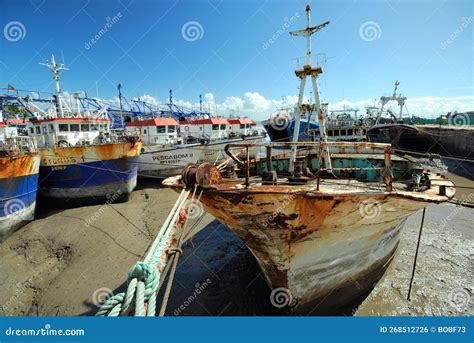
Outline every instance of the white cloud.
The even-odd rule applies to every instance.
[[[257,92],[245,92],[242,97],[236,96],[230,96],[219,102],[212,93],[206,93],[203,97],[203,110],[208,111],[210,110],[211,114],[224,116],[235,115],[247,116],[256,121],[264,120],[275,113],[279,108],[292,108],[297,102],[298,96],[295,94],[279,100],[275,99],[268,99]],[[427,97],[409,98],[406,103],[409,113],[422,117],[433,118],[448,112],[456,111],[461,112],[463,111],[474,110],[474,96],[444,97]],[[359,109],[359,114],[364,114],[366,106],[378,105],[378,100],[370,99],[363,99],[359,100],[343,100],[334,102],[329,104],[330,110],[348,108],[355,108]],[[190,110],[199,110],[199,102],[191,102],[179,99],[173,99],[175,104]],[[166,103],[158,100],[152,96],[145,94],[139,99],[156,106],[162,106]],[[398,113],[397,103],[389,103],[386,108]],[[105,102],[118,104],[118,97]]]

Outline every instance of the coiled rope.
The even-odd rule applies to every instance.
[[[182,210],[190,193],[189,189],[183,189],[168,216],[159,231],[144,260],[136,263],[128,273],[128,284],[127,291],[119,293],[109,298],[100,308],[95,316],[128,316],[133,310],[135,316],[156,316],[156,310],[157,294],[161,285],[162,277],[166,275],[169,265],[168,257],[173,256],[179,251],[184,231],[181,234],[177,248],[169,248],[172,243],[178,221],[183,227],[183,231],[186,223],[186,215],[183,219],[183,214]]]

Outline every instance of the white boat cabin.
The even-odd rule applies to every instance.
[[[17,127],[20,123],[24,126],[23,120],[11,119],[9,119],[5,122],[0,122],[0,144],[5,143],[8,138],[11,138],[19,136],[19,133],[20,129],[21,128]]]
[[[147,119],[139,121],[129,122],[126,123],[126,131],[130,133],[138,135],[145,145],[157,145],[178,144],[182,143],[182,139],[179,135],[179,124],[174,118],[154,118],[152,119]]]
[[[192,139],[207,139],[211,140],[224,139],[228,137],[230,133],[230,126],[229,121],[223,118],[207,118],[203,119],[197,119],[180,122],[181,131],[186,139],[194,138]]]
[[[6,124],[2,122],[0,122],[0,145],[4,144],[6,140],[7,136],[6,135]]]
[[[232,135],[237,136],[249,136],[253,134],[254,128],[256,125],[253,121],[247,118],[237,118],[235,119],[228,119],[228,121],[230,125],[230,131]]]
[[[101,143],[106,143],[110,141],[109,132],[110,134],[110,120],[97,118],[52,118],[50,119],[30,121],[27,126],[28,135],[35,138],[39,147],[72,146],[78,146]]]

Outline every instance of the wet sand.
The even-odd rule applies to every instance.
[[[37,210],[39,218],[17,231],[0,246],[0,315],[76,315],[93,314],[97,309],[97,305],[108,293],[113,292],[125,283],[128,269],[143,257],[169,211],[177,198],[175,193],[168,190],[152,188],[158,186],[148,183],[146,188],[135,191],[128,203],[92,206],[73,209],[47,210],[44,205]],[[214,218],[204,218],[205,225]]]
[[[427,315],[431,316],[470,315],[474,314],[474,299],[472,295],[474,287],[473,277],[474,231],[474,209],[450,204],[428,206],[426,212],[411,295],[411,301],[406,300],[411,276],[421,220],[421,212],[410,217],[404,228],[398,253],[383,278],[361,305],[357,311],[356,315],[399,316],[409,315],[414,316]]]
[[[127,203],[62,210],[39,209],[39,218],[16,232],[0,246],[0,315],[93,315],[104,297],[124,290],[127,272],[136,261],[141,260],[177,197],[176,193],[159,187],[155,181],[142,181],[140,188],[133,193],[131,201]],[[414,315],[461,315],[472,314],[472,264],[474,229],[473,223],[474,209],[447,204],[431,206],[427,209],[411,302],[406,302],[406,297],[420,221],[420,212],[409,218],[402,235],[402,239],[397,256],[382,280],[368,297],[339,311],[340,315]],[[203,228],[183,249],[184,253],[179,262],[166,314],[170,316],[195,315],[282,315],[284,310],[274,308],[270,302],[270,291],[254,258],[245,246],[226,228],[207,214],[200,224]],[[463,194],[470,195],[466,189]]]

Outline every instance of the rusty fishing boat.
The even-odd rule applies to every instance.
[[[4,120],[0,110],[0,242],[4,240],[11,233],[34,218],[40,161],[40,159],[35,142],[32,138],[18,136],[17,132],[15,127],[10,127]]]
[[[37,143],[41,161],[39,173],[38,196],[48,201],[52,201],[61,206],[68,207],[111,201],[116,202],[127,201],[137,182],[138,158],[140,154],[142,143],[138,137],[120,132],[112,131],[111,122],[105,111],[86,111],[81,107],[77,96],[77,108],[73,108],[64,99],[59,82],[59,74],[61,70],[67,70],[63,64],[57,64],[53,55],[50,62],[40,63],[52,70],[56,91],[51,99],[35,99],[30,96],[24,97],[8,95],[6,101],[17,101],[28,114],[25,127],[27,135],[35,139]],[[47,108],[39,106],[45,103]]]
[[[235,233],[245,244],[256,258],[270,287],[276,294],[275,302],[288,306],[293,313],[316,314],[330,312],[337,308],[348,304],[360,296],[367,293],[380,278],[395,255],[400,237],[400,232],[408,216],[427,206],[444,202],[452,198],[455,192],[454,184],[441,175],[423,169],[411,158],[393,154],[389,144],[362,142],[328,142],[325,123],[326,114],[321,105],[317,79],[323,71],[321,67],[311,65],[310,36],[329,23],[312,27],[310,23],[310,5],[306,7],[307,27],[291,34],[306,36],[308,46],[306,65],[295,73],[301,81],[297,115],[292,142],[266,144],[266,159],[250,159],[248,154],[242,153],[256,146],[251,144],[229,144],[224,150],[235,163],[229,166],[215,166],[208,163],[186,166],[181,175],[166,179],[163,184],[179,192],[184,188],[194,189],[203,208]],[[300,114],[309,107],[317,113],[322,136],[319,142],[298,142]],[[303,104],[304,87],[308,76],[312,79],[314,104]]]

